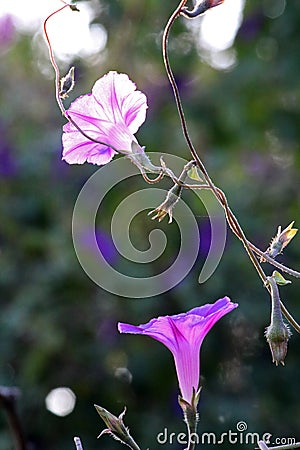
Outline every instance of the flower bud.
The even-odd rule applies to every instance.
[[[169,223],[171,223],[173,219],[173,209],[179,200],[182,191],[182,187],[177,185],[174,185],[168,192],[166,198],[163,203],[153,210],[148,213],[148,215],[153,214],[151,213],[156,213],[156,215],[151,219],[153,220],[157,218],[159,222],[167,215],[169,215]]]
[[[291,333],[287,325],[283,323],[279,325],[273,324],[266,328],[265,336],[270,347],[271,352],[272,356],[272,362],[275,362],[276,366],[280,363],[284,366],[284,360],[286,356],[287,352],[287,344]]]
[[[293,220],[282,232],[281,227],[279,225],[278,230],[276,235],[272,240],[266,252],[266,254],[273,258],[276,258],[290,242],[296,234],[298,230],[299,229],[293,228],[294,222]]]
[[[169,223],[173,222],[172,221],[173,215],[173,209],[175,205],[176,205],[180,198],[182,193],[183,187],[180,183],[184,183],[191,169],[195,163],[193,159],[187,163],[184,167],[178,181],[180,184],[175,183],[173,187],[168,191],[166,198],[163,203],[153,210],[148,213],[148,215],[155,213],[157,214],[151,220],[158,219],[160,223],[160,221],[167,215],[169,215]]]
[[[122,439],[126,434],[126,428],[122,420],[125,414],[126,410],[126,407],[124,410],[118,417],[115,416],[107,410],[97,405],[94,405],[98,413],[107,426],[107,429],[103,430],[99,436],[100,436],[107,433],[112,434],[117,438],[122,441]]]
[[[272,360],[278,367],[278,363],[284,364],[284,360],[286,356],[287,352],[287,344],[291,333],[287,325],[283,321],[281,310],[281,305],[278,287],[276,281],[275,275],[267,278],[270,289],[272,310],[271,308],[271,321],[270,325],[266,328],[265,335],[267,341],[270,347],[271,352],[272,356]]]
[[[66,75],[66,76],[61,78],[60,82],[60,86],[59,97],[63,99],[67,98],[69,93],[70,92],[71,92],[74,87],[75,84],[74,67],[71,67],[69,71]]]
[[[138,446],[133,439],[129,433],[128,429],[125,425],[123,421],[123,417],[125,416],[126,406],[123,412],[117,417],[115,416],[107,410],[97,405],[94,405],[98,413],[107,426],[107,428],[102,431],[98,437],[98,438],[105,434],[109,434],[115,439],[121,442],[129,447],[133,450],[140,450]]]
[[[80,10],[78,9],[76,4],[70,4],[69,6],[72,11],[80,12]]]
[[[194,8],[192,10],[188,10],[188,8],[184,7],[181,12],[182,15],[187,18],[194,18],[204,13],[208,10],[221,4],[225,1],[223,0],[202,0],[194,2],[195,4]]]

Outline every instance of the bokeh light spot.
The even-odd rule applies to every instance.
[[[80,2],[79,8],[79,12],[74,12],[67,8],[50,18],[47,23],[47,27],[54,53],[62,60],[68,62],[72,60],[74,56],[86,57],[103,51],[106,45],[107,39],[107,31],[101,24],[91,24],[95,15],[94,8],[87,2]],[[20,0],[11,0],[0,5],[0,18],[5,15],[9,14],[13,17],[17,30],[23,33],[42,33],[42,26],[45,19],[52,13],[64,5],[58,0],[26,0],[26,2],[20,2]],[[48,52],[45,45],[45,53]]]
[[[45,401],[47,410],[54,414],[58,416],[63,417],[71,413],[74,409],[76,401],[76,397],[73,391],[66,387],[60,387],[54,389],[50,391],[46,397]]]

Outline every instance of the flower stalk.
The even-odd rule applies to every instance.
[[[186,450],[194,450],[196,444],[197,428],[199,420],[199,415],[197,411],[197,406],[199,401],[201,390],[201,386],[196,394],[193,388],[193,394],[191,403],[186,402],[180,395],[178,399],[179,404],[183,411],[184,421],[187,427],[188,435],[188,445]]]
[[[284,366],[284,360],[286,356],[287,352],[287,344],[291,334],[289,328],[283,321],[281,310],[280,301],[279,290],[274,276],[268,278],[268,282],[271,289],[271,301],[272,305],[271,314],[271,322],[265,333],[265,336],[270,347],[272,355],[272,360],[277,366],[279,362]]]
[[[50,18],[51,18],[55,15],[63,10],[68,7],[70,7],[72,11],[79,11],[75,5],[71,5],[66,3],[62,0],[61,0],[64,5],[60,8],[56,10],[47,17],[44,22],[44,34],[48,48],[50,61],[54,69],[55,73],[55,91],[56,101],[63,116],[67,118],[65,109],[62,101],[62,97],[60,95],[60,71],[55,59],[51,43],[48,35],[47,28],[47,24]]]

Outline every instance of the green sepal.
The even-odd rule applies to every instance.
[[[200,177],[198,169],[196,166],[192,166],[190,170],[189,168],[188,175],[188,177],[193,180],[196,181],[203,182],[203,179]]]
[[[291,281],[290,280],[286,280],[278,271],[274,271],[272,275],[277,285],[283,286],[291,283]]]

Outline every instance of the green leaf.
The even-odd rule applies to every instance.
[[[290,280],[286,280],[278,271],[274,271],[272,275],[274,279],[277,284],[282,286],[285,285],[290,284],[291,282]]]
[[[197,181],[203,182],[203,179],[200,177],[198,169],[196,166],[194,166],[188,171],[188,175],[190,179]]]

